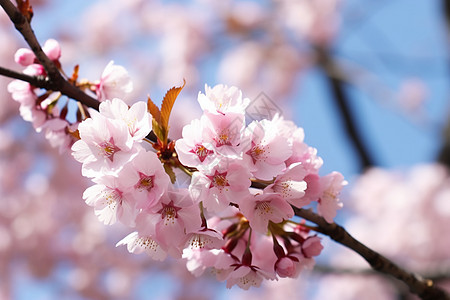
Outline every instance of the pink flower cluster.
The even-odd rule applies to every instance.
[[[45,136],[53,147],[57,147],[62,152],[70,148],[76,139],[71,133],[75,132],[79,123],[82,119],[82,114],[78,111],[76,120],[68,120],[69,100],[62,101],[62,94],[58,91],[43,91],[27,82],[19,80],[14,80],[8,86],[8,92],[10,92],[14,100],[20,103],[20,113],[24,120],[32,123],[37,132],[45,130]],[[102,101],[116,97],[123,97],[132,91],[133,87],[132,83],[127,71],[121,66],[116,65],[111,61],[107,66],[98,82],[92,82],[84,81],[79,84],[75,82],[80,88],[86,87],[97,94],[99,101]],[[23,73],[30,76],[34,76],[38,78],[46,78],[47,74],[45,68],[40,63],[32,50],[26,48],[22,48],[16,51],[14,58],[16,63],[26,67]],[[43,46],[43,51],[56,67],[61,70],[61,64],[59,60],[61,56],[61,51],[59,43],[53,39],[48,39]]]
[[[189,185],[189,191],[193,201],[201,204],[203,220],[201,231],[184,251],[182,256],[187,259],[187,267],[194,275],[200,275],[208,267],[214,268],[218,280],[227,280],[227,288],[235,284],[247,290],[250,286],[259,286],[263,279],[275,279],[279,277],[296,277],[303,268],[313,266],[313,257],[321,253],[322,247],[319,237],[309,234],[309,229],[303,223],[292,220],[294,213],[292,206],[300,208],[317,201],[318,213],[331,223],[341,205],[337,196],[345,182],[341,174],[334,172],[321,178],[317,173],[323,162],[315,149],[305,144],[303,130],[278,115],[272,120],[263,119],[246,124],[246,109],[250,102],[237,88],[218,85],[213,88],[206,87],[206,94],[199,93],[198,100],[204,114],[183,128],[183,138],[177,141],[175,148],[181,164],[196,170]],[[222,232],[221,239],[213,238],[212,233]]]
[[[20,113],[24,120],[32,123],[37,132],[39,132],[45,129],[45,135],[53,147],[58,147],[62,149],[68,148],[73,142],[73,138],[67,134],[67,129],[76,130],[76,124],[72,124],[65,120],[68,108],[60,109],[56,104],[61,96],[59,92],[46,91],[42,92],[37,88],[27,82],[19,80],[14,80],[9,84],[7,89],[11,93],[14,100],[20,103]],[[32,76],[38,76],[45,78],[47,74],[43,66],[40,64],[35,55],[30,49],[22,48],[15,53],[14,59],[17,63],[26,67],[23,73]],[[54,62],[56,66],[60,66],[59,60],[61,53],[59,43],[55,40],[51,39],[46,41],[43,47],[44,53]]]
[[[118,221],[135,230],[116,245],[126,245],[131,253],[147,252],[153,259],[164,260],[168,255],[186,260],[188,270],[199,277],[207,268],[213,268],[218,280],[227,280],[227,288],[236,284],[245,290],[252,286],[259,286],[263,279],[275,279],[279,277],[296,277],[302,269],[314,265],[313,257],[319,255],[322,249],[319,236],[313,235],[305,224],[294,219],[293,206],[300,208],[316,201],[318,213],[331,223],[341,205],[337,196],[345,182],[341,174],[335,172],[322,177],[317,174],[322,162],[315,149],[303,143],[303,130],[278,115],[272,120],[254,121],[246,126],[245,110],[250,101],[237,88],[218,85],[212,88],[206,87],[206,94],[199,93],[198,100],[204,113],[200,119],[196,119],[183,128],[183,138],[176,141],[174,156],[166,156],[146,148],[147,143],[141,143],[151,131],[151,117],[144,102],[138,102],[130,107],[118,98],[101,102],[99,112],[90,111],[91,118],[84,120],[78,127],[80,138],[72,147],[74,159],[82,163],[82,174],[95,182],[82,194],[87,204],[93,206],[100,221],[110,225]],[[184,171],[177,170],[175,185],[170,185],[171,179],[165,169],[168,164]]]
[[[125,68],[109,62],[99,81],[78,80],[78,69],[67,79],[80,89],[96,95],[100,102],[99,111],[78,105],[77,118],[71,122],[66,119],[68,112],[68,100],[61,105],[59,91],[44,91],[18,80],[12,82],[8,88],[13,98],[21,104],[21,113],[25,120],[31,121],[37,130],[46,129],[46,135],[54,145],[63,149],[71,147],[73,157],[82,164],[82,175],[91,179],[94,185],[85,190],[82,197],[102,223],[109,225],[119,222],[135,231],[116,244],[126,246],[131,253],[147,252],[154,260],[164,260],[168,255],[185,260],[190,272],[199,277],[208,268],[213,270],[219,280],[227,280],[227,287],[237,285],[244,289],[260,285],[263,279],[275,280],[279,277],[296,277],[303,268],[311,267],[323,248],[319,237],[311,234],[305,222],[294,218],[294,207],[300,208],[312,204],[316,206],[318,213],[331,223],[341,205],[338,196],[345,182],[342,175],[336,172],[323,176],[317,175],[322,162],[315,149],[304,143],[304,131],[277,114],[272,120],[263,119],[246,124],[246,112],[251,100],[243,97],[239,88],[222,85],[206,88],[205,93],[199,93],[198,100],[204,114],[183,128],[181,139],[171,142],[163,140],[168,128],[162,120],[168,120],[167,104],[172,100],[164,99],[161,111],[144,102],[138,102],[129,107],[123,99],[134,88]],[[25,73],[29,75],[47,77],[46,71],[30,50],[21,49],[16,52],[15,61],[27,67]],[[56,41],[48,40],[43,50],[60,70],[60,48]],[[157,142],[149,139],[153,121]],[[173,97],[176,90],[171,90],[169,97]]]

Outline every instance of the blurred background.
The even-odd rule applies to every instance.
[[[259,102],[262,96],[285,117],[305,129],[305,142],[316,148],[323,159],[322,176],[334,170],[342,172],[350,183],[343,195],[344,209],[339,212],[337,220],[357,238],[410,270],[432,278],[440,285],[450,287],[450,181],[447,168],[450,164],[449,83],[448,27],[446,21],[447,1],[293,0],[222,0],[171,1],[129,0],[80,1],[30,0],[34,10],[32,25],[40,43],[54,37],[61,43],[63,68],[69,75],[76,64],[80,64],[80,77],[97,80],[110,60],[123,66],[130,72],[134,85],[131,101],[145,100],[148,94],[158,104],[168,88],[180,85],[185,77],[187,84],[174,107],[171,123],[171,138],[177,138],[183,126],[201,114],[195,98],[205,85],[222,83],[239,87],[245,96]],[[261,299],[404,299],[415,299],[401,283],[373,273],[357,255],[324,237],[325,249],[313,271],[301,274],[299,279],[265,283],[262,288],[245,292],[235,288],[228,290],[212,276],[192,278],[181,261],[154,262],[144,255],[130,255],[124,247],[115,248],[115,243],[128,233],[118,226],[107,227],[100,223],[80,196],[89,183],[80,176],[80,167],[68,153],[59,154],[47,141],[19,116],[18,105],[5,90],[10,78],[0,78],[0,255],[0,299],[243,299],[256,295]],[[0,10],[0,66],[22,71],[13,61],[15,50],[27,46],[4,12]]]

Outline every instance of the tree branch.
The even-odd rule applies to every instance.
[[[51,84],[50,85],[50,81],[46,78],[42,76],[30,76],[26,74],[14,71],[0,66],[0,75],[28,82],[29,83],[33,86],[40,88],[49,89]]]
[[[55,64],[51,61],[43,51],[32,29],[30,24],[11,1],[7,0],[0,0],[0,4],[11,20],[18,31],[19,31],[46,71],[50,80],[46,80],[45,86],[41,86],[35,85],[35,86],[44,88],[48,90],[59,91],[70,98],[74,99],[87,106],[98,110],[99,105],[99,101],[98,101],[67,81],[62,75]],[[13,76],[8,76],[29,82],[30,82],[31,78],[22,77],[22,79]],[[34,83],[44,84],[42,79]],[[13,73],[9,73],[10,75],[14,75]],[[9,75],[2,74],[3,75],[7,76]]]
[[[432,280],[421,278],[414,274],[404,270],[385,257],[373,250],[369,248],[354,238],[342,227],[334,223],[330,224],[323,218],[309,210],[296,208],[294,207],[295,214],[300,217],[313,223],[318,226],[317,231],[328,236],[335,241],[351,249],[363,257],[370,265],[373,269],[384,274],[390,275],[404,282],[409,288],[411,292],[416,294],[424,300],[431,300],[450,299],[450,296],[443,290],[435,286]]]
[[[333,75],[340,72],[337,67],[328,54],[326,50],[321,49],[317,49],[319,66],[325,71],[327,81],[328,81],[341,116],[348,136],[358,154],[362,169],[365,169],[375,165],[374,159],[369,155],[370,152],[367,147],[363,142],[362,134],[358,131],[358,127],[355,121],[355,115],[350,106],[350,102],[343,86],[344,82],[336,76]]]

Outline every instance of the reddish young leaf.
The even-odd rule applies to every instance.
[[[152,116],[155,121],[159,124],[161,123],[161,113],[159,109],[155,103],[154,105],[154,103],[148,95],[147,108],[149,112]]]
[[[166,93],[162,102],[161,109],[161,126],[165,133],[167,139],[168,130],[168,125],[170,114],[176,99],[179,94],[184,87],[186,83],[187,82],[183,79],[184,84],[180,87],[174,87],[172,88]]]
[[[69,82],[74,83],[76,83],[78,79],[79,69],[79,65],[77,65],[79,64],[75,65],[71,78],[69,78]]]

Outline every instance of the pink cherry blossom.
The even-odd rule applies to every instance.
[[[132,232],[116,244],[116,246],[127,245],[127,250],[131,253],[137,254],[144,253],[148,254],[152,259],[160,261],[164,261],[167,257],[167,253],[162,249],[158,243],[149,236],[141,236],[136,232]]]
[[[322,194],[320,197],[318,207],[318,213],[325,218],[328,223],[332,223],[338,209],[342,208],[343,204],[339,200],[338,196],[343,186],[347,184],[343,177],[343,175],[337,172],[333,172],[320,178],[320,183]]]
[[[64,152],[71,149],[71,147],[75,141],[75,138],[71,135],[67,134],[67,130],[75,132],[78,126],[78,123],[70,124],[65,120],[58,118],[54,118],[46,121],[42,126],[45,131],[45,136],[48,141],[53,148],[58,148],[60,153]]]
[[[28,66],[37,62],[36,57],[33,51],[29,49],[25,48],[21,48],[16,51],[14,56],[15,62],[23,66]],[[49,39],[43,45],[42,49],[49,59],[53,61],[57,61],[61,55],[61,50],[58,42],[53,39]]]
[[[244,158],[252,173],[256,178],[264,180],[271,180],[283,171],[286,166],[284,161],[290,157],[292,153],[292,150],[287,139],[283,136],[278,134],[278,128],[275,122],[265,119],[261,121],[254,121],[246,128],[245,133],[246,137],[251,141],[248,145],[245,153]]]
[[[138,148],[134,143],[128,131],[126,124],[120,121],[109,119],[94,111],[90,111],[92,117],[82,121],[78,127],[81,139],[74,143],[72,147],[72,154],[76,160],[82,163],[82,175],[88,177],[94,177],[104,175],[110,175],[117,174],[124,166],[128,162],[138,153]]]
[[[323,246],[320,241],[322,240],[319,237],[315,236],[311,236],[306,239],[302,245],[302,253],[306,256],[304,257],[310,258],[314,256],[318,256],[321,252],[323,248]]]
[[[227,157],[239,157],[242,155],[243,133],[245,126],[245,117],[243,114],[230,112],[225,115],[221,114],[214,114],[205,112],[201,119],[204,128],[203,133],[204,139],[214,147],[215,152]]]
[[[216,114],[218,113],[223,114],[230,112],[245,114],[245,110],[248,105],[250,101],[248,98],[242,98],[242,92],[237,88],[233,86],[231,88],[225,85],[219,84],[211,88],[205,85],[205,94],[199,93],[198,97],[198,101],[203,111],[205,111]]]
[[[147,106],[145,102],[139,101],[134,104],[129,108],[127,104],[122,100],[117,98],[113,98],[115,99],[103,101],[100,105],[99,111],[103,115],[109,118],[118,120],[122,120],[128,126],[129,132],[135,141],[140,141],[148,135],[151,130],[151,117],[147,110]]]
[[[208,229],[202,229],[187,235],[187,241],[183,251],[182,257],[186,260],[186,268],[195,276],[200,276],[206,268],[211,267],[215,264],[216,253],[214,252],[221,248],[224,244],[224,241],[221,234],[214,230]]]
[[[260,194],[252,195],[240,201],[239,206],[242,212],[249,222],[251,227],[258,232],[265,234],[267,231],[269,222],[278,223],[291,218],[294,216],[294,212],[292,208],[285,199],[283,199],[280,195],[271,193]]]
[[[36,58],[34,53],[32,50],[25,48],[21,48],[17,50],[14,56],[14,58],[15,62],[23,66],[27,66],[33,63],[34,63],[35,59]]]
[[[19,111],[22,118],[26,121],[31,122],[33,126],[36,130],[38,132],[40,132],[42,127],[45,123],[47,120],[47,116],[45,112],[35,106],[32,106],[22,105],[19,107]]]
[[[48,39],[44,44],[42,48],[44,52],[48,57],[49,59],[54,61],[58,60],[61,56],[61,51],[60,47],[59,42],[53,39]]]
[[[14,80],[10,83],[9,83],[7,88],[8,92],[12,94],[12,98],[16,101],[20,103],[22,105],[29,107],[36,105],[37,96],[36,95],[33,90],[33,89],[29,83],[24,81],[18,80]]]
[[[301,207],[309,204],[311,202],[307,199],[302,199],[305,194],[305,190],[307,189],[307,184],[304,179],[307,174],[307,172],[301,163],[297,163],[291,165],[281,174],[277,176],[273,184],[271,184],[264,189],[265,192],[270,192],[279,194],[284,199],[293,205],[297,207]]]
[[[196,232],[201,226],[200,210],[198,204],[193,202],[187,190],[177,190],[175,191],[169,191],[165,193],[157,204],[141,212],[138,216],[136,221],[139,234],[146,236],[149,235],[153,237],[164,250],[174,257],[181,257],[182,248],[186,239],[186,234]]]
[[[259,287],[264,279],[268,279],[268,277],[260,270],[256,268],[248,266],[242,265],[232,270],[227,277],[227,283],[225,287],[230,288],[234,285],[238,285],[241,289],[247,290],[251,287]]]
[[[124,167],[120,175],[123,184],[132,187],[131,192],[136,201],[137,207],[140,208],[147,208],[156,205],[163,194],[167,191],[170,180],[156,154],[149,151],[142,150],[135,156],[131,162]]]
[[[83,198],[87,204],[94,207],[96,216],[98,217],[100,221],[107,225],[113,224],[117,221],[119,221],[125,225],[130,226],[134,226],[134,221],[137,214],[137,210],[135,207],[134,198],[129,195],[127,187],[122,185],[122,183],[118,177],[105,175],[94,180],[97,184],[87,188],[83,194]]]
[[[191,123],[185,126],[182,131],[182,138],[177,140],[175,146],[180,162],[185,165],[192,167],[201,168],[206,165],[207,167],[216,157],[215,153],[214,155],[213,146],[209,143],[204,141],[203,133],[203,129],[202,122],[198,119],[193,119]]]
[[[42,65],[35,63],[32,64],[27,66],[23,71],[23,73],[24,73],[31,76],[45,76],[46,74],[45,68]]]
[[[215,212],[223,211],[231,202],[235,202],[247,197],[249,194],[249,188],[251,184],[250,178],[250,174],[246,168],[236,163],[230,165],[226,164],[219,164],[207,171],[203,172],[197,172],[193,174],[189,190],[194,200],[199,202],[202,201],[204,206],[208,211]]]
[[[277,261],[275,265],[275,270],[278,276],[282,278],[287,278],[285,277],[294,278],[298,277],[298,276],[302,269],[302,256],[299,254],[294,254],[292,255],[288,255],[283,257],[278,260]]]
[[[99,101],[103,101],[109,99],[118,98],[123,99],[127,94],[131,93],[133,89],[133,85],[130,77],[128,73],[124,67],[117,65],[116,66],[112,60],[105,68],[103,72],[99,83],[98,83],[96,91]]]
[[[285,162],[287,166],[297,163],[302,163],[304,169],[309,173],[317,173],[323,163],[322,159],[317,155],[317,149],[308,146],[304,141],[305,134],[303,128],[298,128],[292,121],[284,120],[283,116],[276,115],[273,120],[273,122],[277,127],[280,135],[284,136],[288,141],[292,148],[292,154]]]
[[[212,268],[217,278],[222,281],[225,280],[226,275],[228,275],[230,267],[235,261],[230,255],[224,252],[224,250],[219,248],[201,251],[194,251],[186,247],[183,251],[183,257],[187,260],[186,264],[187,270],[197,277],[202,275],[207,268]]]

